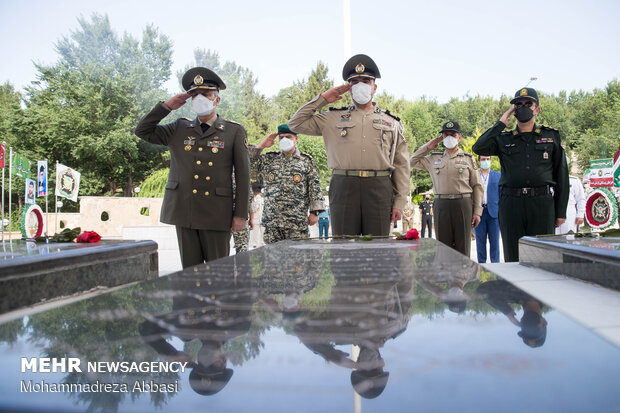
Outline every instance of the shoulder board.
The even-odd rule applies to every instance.
[[[349,108],[346,106],[344,107],[340,107],[338,108],[334,107],[330,107],[329,110],[330,111],[342,110],[346,110]]]
[[[474,155],[469,153],[463,152],[462,155],[468,156],[472,158],[474,158]]]
[[[444,152],[442,151],[434,151],[429,154],[433,155],[443,155]]]
[[[269,151],[271,152],[266,152],[261,154],[261,155],[268,156],[273,156],[281,154],[281,152],[279,151]]]
[[[308,158],[311,160],[313,160],[313,158],[310,154],[303,152],[300,151],[300,155]]]
[[[180,119],[191,122],[194,120],[187,117],[183,117],[181,118]]]
[[[384,110],[384,113],[398,121],[400,121],[400,118],[396,116],[395,115],[390,113],[389,110]]]
[[[242,126],[241,124],[235,121],[230,120],[226,119],[223,119],[224,122],[235,124],[241,126]]]
[[[558,130],[554,128],[549,127],[544,125],[540,126],[541,129],[554,131],[557,132],[558,132]]]

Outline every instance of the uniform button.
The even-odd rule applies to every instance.
[[[195,180],[199,179],[199,176],[198,175],[194,175],[194,179],[197,179]]]
[[[196,162],[197,165],[200,165],[201,163],[200,159],[199,161],[198,159]]]
[[[197,193],[197,190],[195,189],[194,188],[192,192],[195,194]]]
[[[208,162],[208,166],[213,166],[213,163],[212,162]]]
[[[203,151],[203,147],[199,147],[198,149],[199,151]]]
[[[205,194],[205,196],[209,196],[209,192],[207,191],[203,194]]]
[[[206,176],[205,180],[206,179],[208,181],[211,179],[210,176]]]
[[[526,166],[526,169],[530,169],[530,167],[528,166]]]

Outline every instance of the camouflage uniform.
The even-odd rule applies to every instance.
[[[239,231],[233,231],[232,233],[234,241],[235,252],[238,253],[248,251],[249,241],[249,228],[247,224],[245,228]],[[253,194],[250,186],[249,189],[249,205],[248,210],[252,211],[253,198]],[[233,170],[233,209],[235,204],[236,194],[236,186],[234,174]]]
[[[313,158],[309,155],[296,150],[293,155],[285,155],[281,152],[271,152],[261,155],[261,148],[250,147],[251,167],[262,177],[265,186],[264,191],[265,201],[262,219],[262,224],[265,228],[264,239],[266,244],[272,243],[286,239],[299,238],[308,238],[308,211],[319,211],[324,210],[323,199],[318,172]]]

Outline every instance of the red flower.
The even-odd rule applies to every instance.
[[[417,229],[413,228],[415,229],[410,229],[406,234],[405,238],[408,240],[417,239],[419,239],[419,234],[417,230]]]
[[[85,231],[77,238],[76,242],[81,243],[89,243],[98,242],[101,240],[101,236],[97,233],[94,231]]]

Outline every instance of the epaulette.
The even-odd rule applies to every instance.
[[[191,122],[194,120],[187,117],[182,117],[179,119],[185,120]]]
[[[444,152],[442,151],[434,151],[429,154],[433,155],[443,155]]]
[[[241,124],[235,121],[227,119],[224,119],[224,121],[230,123],[242,126]]]
[[[391,114],[389,110],[384,110],[384,113],[391,117],[400,122],[401,119],[393,114]]]
[[[474,158],[474,155],[470,153],[464,152],[463,152],[458,155],[464,155],[468,156],[472,158]]]
[[[314,161],[313,157],[310,154],[303,152],[300,151],[300,155],[304,156],[308,158],[313,161]]]
[[[543,125],[539,127],[542,129],[549,130],[551,130],[556,132],[560,132],[556,129],[548,126]]]
[[[330,106],[329,111],[344,110],[347,110],[348,108],[348,106],[344,106],[346,107],[341,107],[337,108],[335,107],[331,107]]]

